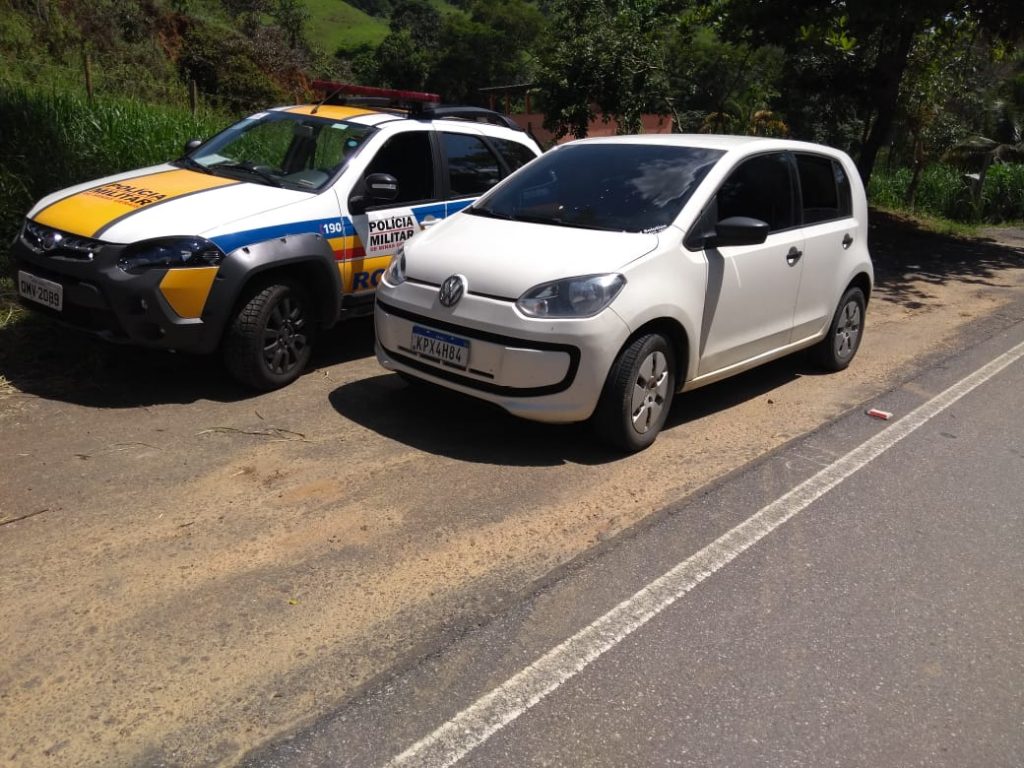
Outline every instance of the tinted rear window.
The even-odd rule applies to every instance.
[[[468,210],[474,214],[554,225],[631,232],[657,231],[671,224],[694,191],[724,152],[717,150],[688,147],[640,144],[581,144],[561,147],[542,156],[507,183]]]
[[[852,212],[852,206],[849,180],[838,162],[826,157],[812,155],[798,154],[797,159],[803,205],[803,222],[808,224],[848,217]]]

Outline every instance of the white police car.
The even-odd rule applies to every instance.
[[[567,422],[591,419],[606,440],[624,450],[639,450],[652,443],[664,423],[675,392],[697,388],[803,348],[811,348],[827,370],[844,369],[857,353],[873,281],[864,190],[851,160],[841,151],[809,143],[749,137],[670,135],[583,140],[552,149],[452,219],[412,241],[392,259],[376,296],[377,359],[387,368],[496,403],[516,415],[541,421]]]
[[[202,353],[221,351],[232,374],[259,390],[283,386],[298,376],[308,361],[314,334],[348,314],[371,313],[374,289],[393,252],[410,237],[460,210],[540,152],[535,142],[506,117],[486,110],[440,106],[436,95],[326,83],[314,84],[328,93],[320,103],[272,109],[252,115],[203,143],[191,141],[181,159],[74,186],[47,196],[32,208],[11,251],[18,292],[24,305],[111,340]]]

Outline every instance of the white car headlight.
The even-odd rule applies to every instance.
[[[516,304],[520,311],[529,316],[541,318],[579,318],[593,316],[605,309],[615,298],[626,283],[626,278],[620,274],[601,274],[568,278],[538,285],[530,289],[519,298]]]
[[[405,280],[405,252],[404,246],[399,248],[393,256],[387,268],[384,273],[383,278],[389,285],[396,286],[402,284]]]

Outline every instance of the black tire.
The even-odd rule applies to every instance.
[[[675,363],[673,349],[667,339],[659,334],[649,334],[637,338],[623,349],[612,366],[593,417],[593,424],[601,439],[615,448],[628,452],[641,451],[652,444],[666,421],[675,391]]]
[[[843,370],[849,366],[858,350],[863,334],[866,305],[865,297],[860,288],[854,287],[848,289],[840,300],[826,336],[819,343],[815,350],[815,357],[818,364],[827,371],[836,372]]]
[[[255,289],[242,304],[232,320],[226,333],[223,348],[225,365],[234,378],[247,386],[260,391],[270,391],[290,384],[302,373],[310,359],[315,326],[312,303],[307,292],[300,284],[287,281]]]

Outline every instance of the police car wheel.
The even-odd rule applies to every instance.
[[[310,360],[315,326],[312,303],[307,292],[298,283],[284,282],[257,288],[244,300],[232,321],[224,340],[224,359],[229,372],[241,383],[261,391],[268,391],[282,387],[297,379]]]
[[[623,349],[611,367],[599,402],[593,416],[593,425],[598,435],[606,444],[626,452],[635,452],[644,449],[653,443],[667,419],[675,389],[675,366],[673,349],[667,339],[659,334],[649,334],[636,339]]]

